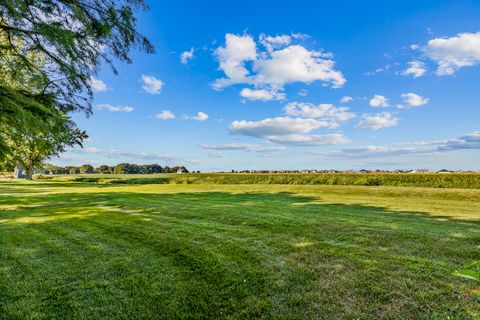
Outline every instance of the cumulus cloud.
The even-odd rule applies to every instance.
[[[357,124],[356,128],[377,130],[382,128],[389,127],[397,126],[399,122],[399,119],[394,117],[388,112],[382,112],[375,114],[364,114],[361,121]]]
[[[369,104],[372,107],[389,107],[389,99],[384,96],[380,95],[375,95],[370,99]]]
[[[193,59],[194,57],[195,48],[194,50],[193,46],[189,51],[185,51],[180,54],[180,62],[183,64],[187,64],[189,60]]]
[[[430,100],[414,93],[404,93],[400,95],[403,98],[404,102],[407,107],[419,107],[428,103],[429,101]],[[405,107],[402,104],[397,107],[401,108]]]
[[[205,149],[214,150],[220,150],[224,151],[235,150],[244,150],[249,152],[266,153],[270,153],[277,152],[285,150],[285,147],[282,146],[266,147],[257,144],[237,143],[229,143],[227,144],[202,144],[201,147]]]
[[[426,56],[437,63],[438,67],[436,71],[436,75],[450,75],[455,73],[459,68],[476,65],[480,63],[480,32],[475,33],[462,33],[450,38],[436,38],[428,41],[426,46],[423,49]]]
[[[419,61],[411,61],[409,62],[408,63],[408,68],[402,72],[402,75],[407,76],[413,76],[413,78],[417,78],[420,77],[424,75],[426,71],[425,65],[423,62]]]
[[[480,149],[480,132],[474,132],[457,138],[439,141],[421,142],[405,143],[386,146],[364,146],[348,148],[333,152],[326,153],[327,156],[356,158],[373,157],[383,157],[401,155],[414,155],[431,154],[456,150],[475,149]]]
[[[342,73],[334,69],[335,62],[331,54],[313,50],[309,50],[298,44],[292,44],[293,39],[301,39],[292,35],[284,35],[270,36],[263,34],[259,36],[259,43],[266,49],[257,51],[257,42],[249,35],[243,35],[227,34],[225,38],[225,45],[215,49],[215,55],[221,69],[226,77],[215,80],[212,87],[217,90],[236,84],[248,84],[254,86],[256,91],[267,88],[274,89],[277,93],[282,91],[286,84],[296,82],[310,83],[316,81],[320,81],[335,88],[342,87],[346,81]],[[245,65],[251,60],[251,65]]]
[[[142,75],[141,78],[143,85],[142,84],[142,89],[146,92],[152,94],[159,94],[164,85],[163,81],[154,77],[155,76],[147,75]]]
[[[278,136],[283,135],[303,133],[307,133],[315,129],[323,127],[327,127],[331,124],[327,121],[321,121],[313,119],[309,119],[285,117],[278,117],[274,118],[269,118],[258,121],[247,121],[243,120],[239,121],[233,121],[230,125],[230,132],[256,137]]]
[[[257,57],[256,44],[252,37],[248,35],[241,36],[228,33],[225,37],[225,46],[220,47],[215,50],[215,55],[219,63],[219,68],[225,73],[226,78],[217,79],[213,84],[213,88],[218,90],[230,85],[241,83],[251,83],[251,79],[249,76],[249,72],[245,66],[245,62],[256,60]]]
[[[340,100],[341,103],[345,103],[345,104],[350,102],[354,99],[352,97],[348,96],[343,96]]]
[[[189,115],[185,115],[184,114],[183,119],[188,120],[193,120],[203,122],[201,121],[206,121],[209,117],[206,113],[202,112],[198,112],[197,115],[193,116]]]
[[[338,127],[337,122],[344,122],[349,120],[355,117],[354,113],[349,111],[349,108],[345,107],[336,107],[331,104],[320,104],[316,105],[311,103],[295,102],[291,102],[286,105],[284,109],[285,113],[291,116],[297,116],[305,118],[309,118],[320,119],[328,121],[332,121],[332,125],[329,127]]]
[[[306,134],[318,128],[327,127],[331,127],[332,123],[328,121],[306,118],[277,117],[275,118],[269,118],[258,121],[233,121],[230,125],[229,129],[232,133],[266,139],[272,142],[299,145],[317,145],[324,144],[347,143],[349,140],[340,134],[316,135],[308,135]]]
[[[130,106],[117,106],[109,104],[97,104],[96,108],[99,110],[106,110],[112,112],[130,112],[134,111],[134,108]]]
[[[240,96],[249,100],[269,101],[274,100],[283,100],[286,98],[286,94],[277,90],[271,89],[273,88],[261,89],[255,89],[245,88],[240,91]]]
[[[89,80],[89,83],[94,91],[99,92],[104,92],[108,90],[108,88],[106,84],[101,80],[97,79],[92,76]]]
[[[319,80],[335,88],[342,87],[346,81],[342,73],[334,69],[335,62],[331,59],[331,55],[318,51],[310,51],[299,45],[292,45],[282,49],[271,52],[268,58],[257,60],[254,65],[254,69],[256,72],[255,83],[260,84],[272,84],[282,86],[287,83],[298,82],[310,83]]]
[[[169,110],[163,110],[159,113],[155,114],[155,118],[160,119],[158,120],[162,120],[175,119],[176,117],[174,113],[173,113]]]

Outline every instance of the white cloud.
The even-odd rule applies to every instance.
[[[271,36],[265,34],[261,34],[259,37],[259,42],[266,48],[268,52],[272,52],[275,48],[276,49],[289,45],[291,42],[291,36],[287,35],[283,35]]]
[[[450,75],[455,73],[459,68],[476,65],[480,63],[480,32],[475,33],[462,33],[450,38],[436,38],[429,41],[423,49],[426,56],[437,63],[438,67],[436,71],[437,75]]]
[[[185,51],[181,53],[180,58],[181,63],[183,64],[187,64],[189,60],[193,59],[194,57],[195,48],[194,50],[193,46],[189,51]]]
[[[302,89],[300,90],[299,90],[297,94],[300,96],[303,96],[304,97],[308,95],[308,91],[306,89]]]
[[[391,63],[384,66],[376,69],[375,70],[370,72],[368,72],[364,73],[369,76],[372,76],[379,73],[385,72],[391,69],[392,67]]]
[[[421,142],[405,143],[386,146],[363,146],[343,149],[337,152],[332,152],[325,154],[327,155],[337,157],[350,157],[354,158],[373,157],[382,157],[402,155],[408,155],[431,154],[449,151],[471,149],[480,149],[480,132],[474,132],[457,138],[439,141]]]
[[[348,148],[342,150],[338,152],[333,152],[326,154],[330,156],[359,158],[368,157],[381,157],[399,155],[407,155],[431,153],[435,151],[431,148],[425,147],[411,147],[389,146],[362,146],[358,147]]]
[[[221,152],[210,152],[212,153],[208,153],[207,155],[212,158],[221,158],[226,157],[226,154]]]
[[[276,136],[294,134],[303,134],[322,127],[327,127],[331,124],[326,121],[321,121],[313,119],[309,119],[285,117],[278,117],[274,118],[269,118],[258,121],[233,121],[230,125],[230,132],[256,137],[261,137]]]
[[[376,130],[387,127],[392,127],[398,125],[399,119],[394,117],[388,112],[383,112],[375,114],[364,114],[362,120],[357,124],[356,128],[367,129],[365,128]]]
[[[130,112],[134,111],[134,108],[130,106],[117,106],[109,104],[97,104],[97,106],[96,106],[98,110],[107,110],[111,112]]]
[[[419,107],[428,103],[429,101],[430,100],[414,93],[404,93],[400,95],[404,100],[404,102],[407,106],[412,107]],[[404,106],[400,105],[398,106],[401,108]]]
[[[341,72],[334,70],[334,61],[330,59],[331,55],[323,53],[319,51],[310,51],[299,45],[292,45],[283,49],[274,51],[270,53],[269,57],[257,60],[254,65],[254,70],[256,71],[255,84],[266,84],[282,86],[287,83],[299,82],[310,83],[314,81],[319,80],[336,88],[343,86],[346,81]]]
[[[419,61],[410,61],[412,62],[408,62],[409,67],[401,74],[407,76],[412,75],[414,79],[422,76],[425,74],[426,70],[425,65],[423,62]]]
[[[369,104],[372,107],[389,107],[389,99],[381,95],[374,95],[373,98],[370,99]]]
[[[143,84],[142,89],[146,92],[152,94],[159,94],[164,85],[163,81],[154,77],[155,76],[147,75],[142,75],[141,77]]]
[[[275,100],[284,100],[286,97],[285,93],[270,88],[264,89],[255,89],[245,88],[241,90],[240,95],[241,96],[247,99],[252,100],[268,101]]]
[[[352,97],[348,96],[343,96],[340,100],[341,103],[348,103],[352,101],[353,99]]]
[[[101,150],[94,148],[89,148],[89,150],[81,149],[77,149],[69,150],[68,152],[76,154],[88,154],[91,160],[91,156],[99,157],[103,157],[107,159],[113,159],[113,164],[120,162],[118,159],[124,159],[128,161],[135,160],[145,163],[145,162],[150,163],[154,161],[155,162],[171,166],[182,165],[189,165],[198,163],[198,160],[191,159],[175,156],[176,155],[142,152],[136,152],[122,151],[113,149],[107,150]],[[81,159],[82,163],[89,162],[94,162],[88,159]]]
[[[231,33],[225,35],[225,46],[217,48],[215,51],[215,55],[219,63],[219,68],[225,73],[226,78],[217,79],[213,84],[213,88],[218,90],[230,85],[240,83],[250,83],[252,79],[249,79],[249,72],[245,66],[245,61],[254,61],[257,57],[256,44],[252,37],[248,35],[239,36]]]
[[[344,122],[349,120],[355,117],[354,113],[347,111],[350,109],[346,107],[336,107],[331,104],[321,104],[315,105],[311,103],[295,102],[291,102],[285,106],[284,110],[287,115],[295,116],[299,116],[305,118],[310,118],[321,119],[336,122]]]
[[[338,133],[332,133],[334,134],[312,135],[308,135],[296,134],[281,136],[275,136],[270,138],[271,141],[279,143],[297,145],[297,146],[304,145],[308,146],[319,145],[345,144],[352,142],[346,137],[342,134]]]
[[[444,151],[464,149],[480,149],[480,132],[473,132],[473,133],[465,135],[455,139],[450,139],[445,142],[446,143],[441,144],[438,148],[439,151]]]
[[[320,81],[335,88],[342,87],[346,81],[342,73],[334,69],[335,62],[331,59],[333,55],[319,51],[309,50],[299,44],[291,44],[292,40],[300,38],[287,35],[270,36],[262,34],[258,40],[267,50],[257,52],[257,45],[251,36],[245,35],[226,34],[225,45],[216,49],[215,54],[216,58],[219,63],[219,69],[223,71],[226,77],[218,79],[213,83],[212,87],[217,90],[236,84],[249,84],[255,86],[255,91],[267,88],[277,91],[282,91],[285,84],[296,82],[310,83],[316,81]],[[252,61],[251,67],[244,63]]]
[[[193,120],[202,122],[207,120],[209,117],[206,113],[202,112],[198,112],[197,115],[193,116],[189,115],[183,115],[183,119],[188,120]]]
[[[161,120],[174,119],[176,118],[175,114],[173,113],[169,110],[163,110],[159,113],[155,114],[155,116],[156,118]]]
[[[90,84],[93,90],[97,92],[104,92],[108,90],[108,88],[106,84],[101,80],[97,79],[92,76],[89,81]]]
[[[299,145],[315,145],[341,143],[347,143],[349,140],[340,134],[314,135],[306,135],[311,131],[319,128],[332,126],[332,122],[308,118],[275,117],[277,118],[269,118],[258,121],[233,121],[229,128],[232,133],[266,139],[272,142]]]
[[[262,146],[257,144],[237,143],[230,143],[228,144],[218,144],[214,145],[208,144],[202,144],[201,147],[205,149],[214,150],[220,150],[224,151],[233,150],[244,150],[249,152],[266,153],[270,153],[282,151],[287,148],[281,146],[267,147]]]

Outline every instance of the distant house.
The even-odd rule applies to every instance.
[[[446,169],[443,169],[436,172],[439,173],[451,173],[454,172]]]
[[[177,170],[177,174],[189,173],[188,172],[186,168],[185,168],[180,168]]]
[[[14,178],[20,179],[22,178],[27,178],[26,171],[22,166],[16,166],[14,170]]]
[[[14,178],[20,179],[24,179],[27,178],[27,174],[26,170],[23,166],[19,165],[17,165],[14,170]],[[36,169],[33,171],[33,175],[38,174],[45,174],[45,170],[40,170]]]

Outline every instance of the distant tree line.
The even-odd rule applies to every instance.
[[[42,166],[42,169],[53,174],[91,174],[95,173],[100,174],[144,174],[167,173],[187,173],[189,172],[187,168],[183,166],[176,166],[172,167],[166,166],[163,167],[158,164],[148,164],[140,165],[128,163],[121,163],[114,166],[102,165],[95,168],[89,164],[85,164],[81,166],[67,166],[63,167],[50,164],[46,164]]]

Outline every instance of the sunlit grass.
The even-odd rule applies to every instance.
[[[480,190],[342,186],[240,185],[111,185],[52,181],[14,182],[0,181],[0,319],[19,319],[86,318],[108,319],[235,318],[335,319],[354,318],[475,319],[480,311],[477,282],[452,275],[455,271],[480,256]]]

